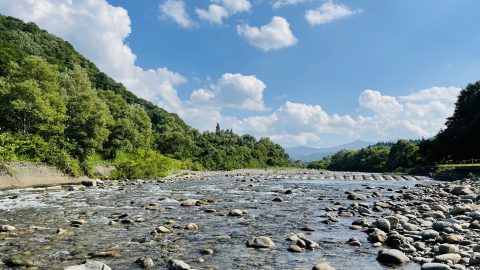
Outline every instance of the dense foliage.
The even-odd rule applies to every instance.
[[[248,135],[240,136],[229,130],[223,130],[217,125],[216,132],[201,132],[188,126],[175,114],[169,113],[149,102],[137,97],[98,69],[95,65],[75,51],[71,45],[30,23],[25,23],[17,19],[0,15],[0,92],[0,160],[35,160],[57,165],[72,175],[91,172],[94,163],[112,162],[118,165],[116,177],[150,177],[164,175],[171,169],[181,168],[221,170],[289,165],[288,156],[280,146],[265,138],[258,140]]]
[[[480,80],[475,83],[470,84],[460,92],[455,108],[453,116],[449,117],[447,120],[445,129],[439,132],[439,134],[431,140],[424,143],[421,148],[425,156],[434,161],[449,162],[457,162],[470,159],[480,159]]]
[[[358,150],[343,150],[321,160],[311,162],[308,168],[321,169],[325,169],[337,171],[350,171],[373,172],[403,172],[408,173],[421,170],[426,163],[420,153],[419,143],[416,141],[400,140],[395,143],[381,143]]]

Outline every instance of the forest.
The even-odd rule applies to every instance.
[[[57,166],[67,173],[74,176],[84,174],[92,176],[96,164],[114,164],[117,168],[113,178],[141,178],[162,176],[179,169],[208,170],[227,170],[241,168],[257,168],[289,166],[291,161],[282,147],[267,138],[258,139],[249,135],[237,135],[231,130],[224,130],[217,124],[215,131],[202,132],[187,125],[180,117],[136,96],[97,68],[94,64],[74,50],[69,43],[41,29],[33,23],[26,23],[14,18],[0,15],[0,163],[7,161],[26,161],[43,162]]]

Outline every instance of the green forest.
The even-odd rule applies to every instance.
[[[162,176],[179,169],[208,170],[227,170],[241,168],[257,168],[290,166],[289,158],[282,147],[267,138],[257,139],[249,135],[238,136],[231,130],[222,130],[218,124],[214,132],[201,132],[187,125],[180,117],[136,96],[97,68],[94,64],[74,50],[69,43],[39,28],[33,23],[25,23],[17,19],[0,15],[0,163],[13,160],[43,162],[57,166],[74,177],[81,174],[92,175],[96,164],[115,164],[117,169],[114,173],[113,178],[141,178]]]
[[[308,168],[344,171],[384,172],[423,173],[432,171],[432,167],[441,164],[463,163],[469,160],[480,160],[480,81],[466,86],[459,94],[453,115],[447,119],[444,129],[432,138],[415,141],[401,140],[394,143],[381,143],[354,151],[343,150],[321,160],[314,161],[308,164]]]

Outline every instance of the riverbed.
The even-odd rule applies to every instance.
[[[155,269],[166,269],[169,260],[174,259],[182,260],[195,269],[311,269],[315,264],[324,261],[337,269],[392,269],[378,263],[375,256],[381,248],[374,248],[367,240],[367,234],[348,228],[359,215],[338,217],[338,222],[327,222],[327,214],[336,214],[341,206],[347,208],[356,202],[347,199],[346,192],[354,191],[367,196],[367,201],[361,202],[373,206],[375,201],[386,199],[400,189],[414,189],[416,184],[428,185],[435,182],[428,180],[372,180],[368,181],[324,179],[317,175],[272,173],[268,175],[228,174],[193,178],[179,177],[165,180],[107,181],[102,185],[87,188],[67,187],[46,189],[12,190],[0,192],[0,223],[15,226],[15,231],[0,234],[0,260],[5,261],[13,256],[30,260],[39,269],[62,269],[67,266],[81,263],[86,259],[102,261],[113,269],[143,269],[136,261],[143,257],[153,258]],[[291,234],[300,232],[318,243],[320,247],[298,253],[288,252],[290,242],[286,240]],[[247,239],[257,236],[269,236],[276,245],[271,249],[254,249],[246,247]],[[361,240],[362,246],[351,246],[346,243],[352,236]],[[407,270],[420,268],[416,263],[411,263],[395,268]],[[242,216],[228,216],[232,208],[246,211]],[[152,233],[159,225],[169,229],[168,233]],[[198,230],[189,230],[184,227],[191,223],[198,225]],[[98,252],[107,251],[116,255],[99,257]],[[84,220],[85,224],[73,227],[71,221]],[[369,219],[374,220],[383,213],[373,212]],[[194,206],[181,206],[185,200],[193,201]],[[211,249],[213,254],[203,255],[205,249]],[[8,268],[0,262],[0,268]]]

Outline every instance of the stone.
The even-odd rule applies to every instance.
[[[181,206],[186,207],[190,207],[195,206],[195,201],[193,200],[184,200],[186,201],[182,201]]]
[[[97,261],[87,261],[85,264],[72,266],[67,267],[63,270],[111,270],[111,268],[107,265],[101,262]]]
[[[380,242],[382,243],[386,241],[388,237],[386,233],[379,229],[374,229],[368,236],[368,240],[373,243]]]
[[[155,266],[153,259],[149,257],[142,257],[136,261],[142,268],[147,269],[151,268]]]
[[[448,265],[440,263],[426,263],[422,265],[421,270],[450,270],[450,267]]]
[[[456,186],[454,187],[453,187],[450,193],[454,195],[470,195],[475,193],[467,186]]]
[[[159,226],[159,227],[155,229],[155,233],[170,233],[171,231],[170,229],[164,226]]]
[[[283,202],[283,199],[281,197],[277,197],[272,200],[274,202]]]
[[[85,186],[86,187],[92,187],[97,186],[97,184],[96,180],[91,179],[89,180],[85,180],[81,181],[81,185]]]
[[[386,232],[390,231],[391,227],[389,220],[388,220],[384,218],[380,218],[376,220],[374,224],[375,227],[385,232]]]
[[[450,244],[456,244],[460,243],[463,239],[464,238],[460,235],[454,234],[449,234],[444,237],[445,242],[446,242]]]
[[[13,226],[9,225],[2,225],[0,228],[0,232],[7,232],[14,231],[17,229]]]
[[[441,254],[454,253],[458,253],[459,251],[459,247],[455,245],[449,244],[441,244],[439,247],[439,253]]]
[[[367,200],[366,196],[362,194],[351,192],[350,192],[347,197],[348,200]]]
[[[252,237],[252,238],[248,240],[246,245],[247,247],[256,248],[267,248],[269,249],[274,248],[275,244],[274,243],[269,237],[264,236],[261,236],[257,237]]]
[[[185,228],[185,229],[190,230],[199,230],[199,226],[197,224],[193,223],[190,223],[186,225]]]
[[[458,254],[452,253],[448,253],[446,254],[435,256],[435,261],[437,262],[446,263],[449,261],[453,262],[454,264],[459,262],[461,258],[462,257]]]
[[[478,253],[474,252],[472,257],[470,259],[469,263],[470,265],[475,266],[480,265],[480,253]]]
[[[23,256],[14,256],[9,258],[4,261],[4,264],[10,267],[33,267],[34,265],[33,261],[28,258],[24,258]]]
[[[303,250],[300,246],[296,245],[290,245],[288,249],[286,250],[290,251],[288,252],[299,253],[303,252]]]
[[[316,265],[311,269],[314,270],[335,270],[335,268],[334,268],[327,263],[320,263]]]
[[[185,261],[179,260],[171,260],[168,269],[171,270],[187,270],[191,269],[191,266],[184,262]]]
[[[201,250],[201,251],[200,253],[204,255],[210,255],[214,254],[214,251],[211,249],[207,249],[209,248],[205,249]]]
[[[77,219],[79,220],[75,220],[71,221],[71,225],[74,227],[78,227],[83,225],[87,223],[88,222],[82,219]]]
[[[93,257],[99,257],[106,258],[110,257],[114,258],[121,257],[120,253],[116,251],[100,251],[93,254]]]
[[[436,231],[434,230],[426,230],[421,232],[421,235],[423,239],[434,239],[438,237],[439,235],[440,234]]]
[[[376,260],[383,264],[388,266],[392,266],[404,264],[410,262],[410,259],[402,252],[398,250],[394,249],[387,249],[389,250],[385,250],[378,255]]]
[[[242,216],[244,215],[244,211],[243,211],[239,209],[232,209],[234,210],[230,210],[228,214],[230,216]]]

